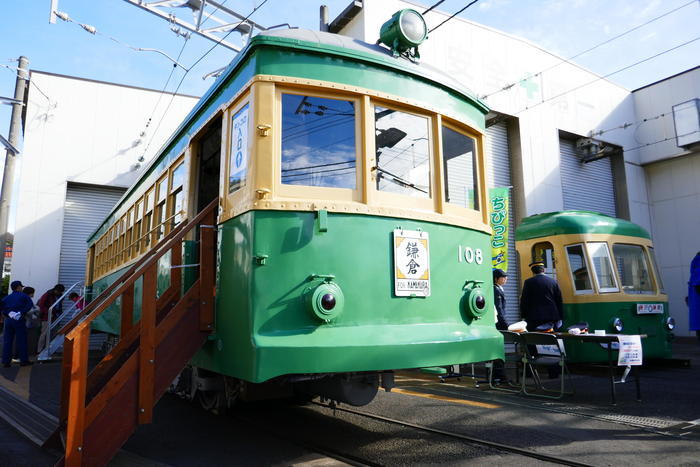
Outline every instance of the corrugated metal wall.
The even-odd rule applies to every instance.
[[[485,148],[489,167],[489,188],[496,187],[512,186],[510,159],[507,125],[502,122],[488,127],[486,133],[487,139]],[[508,280],[505,287],[506,303],[506,319],[510,325],[519,320],[519,291],[518,287],[519,281],[517,263],[516,264],[513,189],[510,190],[508,243]]]
[[[59,271],[59,282],[69,287],[76,282],[85,279],[87,239],[90,234],[94,232],[124,193],[126,189],[104,186],[83,185],[68,183],[64,208],[64,214]]]
[[[575,152],[574,142],[566,139],[560,139],[560,165],[564,209],[586,210],[595,211],[615,217],[617,215],[613,177],[611,162],[608,157],[584,164]]]

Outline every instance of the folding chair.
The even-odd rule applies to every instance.
[[[494,368],[493,363],[490,364],[489,371],[489,384],[490,388],[499,391],[514,393],[519,393],[523,391],[523,385],[524,379],[520,379],[520,368],[523,364],[523,349],[525,346],[521,334],[514,332],[501,330],[504,340],[504,345],[513,345],[513,352],[505,352],[505,357],[503,370],[505,374],[509,366],[515,369],[516,381],[517,385],[508,380],[506,386],[498,386],[494,384],[493,377],[493,372]]]
[[[523,355],[522,388],[524,394],[556,399],[560,399],[565,395],[573,394],[573,384],[571,380],[570,373],[566,364],[566,356],[564,348],[555,335],[546,333],[527,332],[522,334],[524,357]],[[557,365],[561,368],[559,376],[560,382],[558,390],[547,388],[542,382],[536,367],[544,365],[550,366]],[[533,350],[538,346],[549,346],[555,350],[556,355],[552,354],[540,354]],[[528,368],[532,375],[535,386],[534,391],[541,391],[541,393],[535,392],[527,386],[526,379]],[[565,382],[568,378],[570,391],[565,390]]]

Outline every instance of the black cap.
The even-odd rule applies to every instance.
[[[494,280],[498,279],[502,277],[506,277],[508,276],[506,272],[503,270],[499,268],[494,268],[493,271],[493,278]]]
[[[535,261],[529,264],[530,269],[531,268],[540,266],[541,267],[545,267],[545,263],[542,261]]]
[[[13,281],[10,285],[11,290],[14,290],[19,287],[23,287],[23,284],[20,282],[22,281]]]

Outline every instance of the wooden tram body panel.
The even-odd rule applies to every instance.
[[[390,52],[340,36],[296,30],[257,35],[197,105],[158,156],[90,240],[90,267],[94,290],[100,291],[171,228],[172,222],[201,206],[198,176],[206,148],[203,142],[217,125],[221,126],[216,310],[215,327],[208,343],[192,360],[195,366],[250,382],[262,382],[282,375],[378,371],[490,360],[503,356],[502,338],[494,326],[483,136],[487,108],[438,72],[391,56]],[[299,186],[281,182],[283,96],[301,95],[352,103],[354,111],[355,187]],[[428,197],[403,196],[377,189],[376,106],[426,120],[428,127]],[[397,297],[394,293],[394,249],[392,234],[396,228],[428,233],[430,240],[431,295],[427,297]],[[473,140],[474,189],[463,196],[474,201],[473,208],[458,206],[446,198],[447,172],[440,135],[448,130]],[[344,309],[326,322],[309,310],[308,294],[324,280],[342,289]],[[248,168],[231,189],[234,144],[232,127],[238,124],[246,116]],[[482,282],[485,315],[477,317],[469,310],[467,280]],[[116,306],[111,315],[95,322],[95,329],[119,334],[119,311]],[[170,266],[166,255],[159,265],[160,291],[168,285]],[[463,248],[483,251],[483,261],[466,261],[459,255]],[[191,257],[196,237],[183,244],[185,257]],[[175,182],[175,172],[182,165],[185,177]]]
[[[581,322],[589,323],[589,332],[604,330],[608,333],[614,333],[613,320],[618,317],[624,324],[622,334],[645,334],[649,337],[642,340],[644,358],[670,358],[673,334],[666,324],[669,317],[668,298],[663,289],[653,255],[653,246],[648,231],[631,222],[588,211],[562,211],[531,216],[522,220],[516,231],[516,248],[520,259],[521,277],[525,280],[532,275],[527,266],[532,260],[545,261],[548,275],[554,270],[562,291],[564,306],[564,327]],[[574,362],[607,362],[607,349],[566,341],[567,358]],[[636,249],[640,254],[639,258],[646,273],[630,269],[639,268],[639,264],[633,265],[618,255],[620,248]],[[656,312],[645,314],[638,313],[638,305],[656,305]],[[594,249],[603,253],[594,256]]]

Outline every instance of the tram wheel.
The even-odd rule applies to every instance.
[[[201,407],[205,410],[217,414],[224,414],[228,405],[226,399],[226,397],[223,391],[197,391],[197,399]]]

